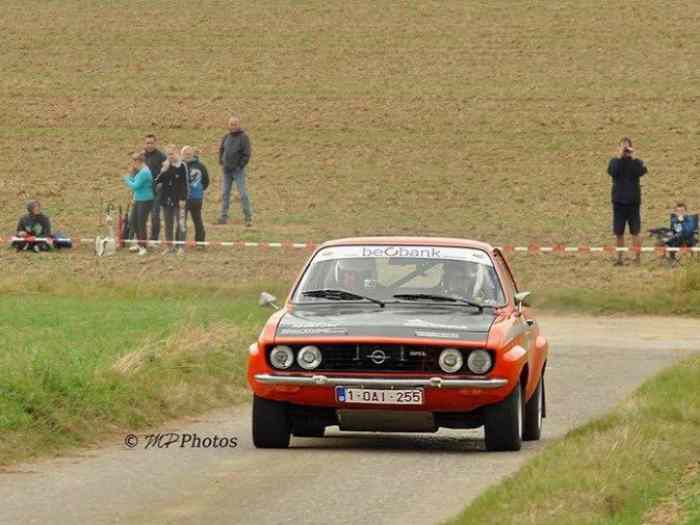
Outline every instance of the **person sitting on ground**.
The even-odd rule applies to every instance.
[[[133,222],[132,227],[134,229],[138,243],[130,247],[130,251],[138,251],[139,255],[146,255],[147,225],[148,216],[151,214],[154,198],[153,185],[153,178],[150,170],[145,163],[145,154],[141,152],[131,154],[131,163],[129,175],[124,176],[124,181],[129,188],[133,191],[133,211],[131,217]]]
[[[682,247],[693,247],[697,245],[698,225],[698,215],[688,214],[686,205],[682,202],[678,202],[670,216],[670,227],[662,227],[649,230],[649,233],[657,238],[657,246],[663,246],[679,248]],[[672,261],[677,261],[677,251],[667,253],[668,258]]]
[[[667,245],[673,247],[693,247],[697,244],[698,224],[698,215],[689,215],[685,204],[681,202],[676,204],[675,213],[671,214],[671,224],[672,236]],[[671,252],[671,258],[676,259],[677,252]]]
[[[20,218],[16,230],[16,236],[23,240],[16,240],[12,244],[18,251],[25,250],[31,250],[37,252],[50,250],[51,246],[51,226],[49,218],[41,212],[41,204],[37,201],[30,201],[26,207],[28,213]]]
[[[181,151],[182,160],[184,161],[188,169],[189,187],[189,192],[187,202],[187,212],[191,215],[195,229],[195,241],[199,243],[205,241],[205,230],[202,216],[202,212],[204,193],[209,185],[209,176],[206,166],[199,159],[194,150],[191,146],[184,146]]]

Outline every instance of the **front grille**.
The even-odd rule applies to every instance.
[[[387,345],[337,344],[335,345],[318,345],[322,355],[322,361],[320,365],[315,371],[346,371],[369,372],[378,371],[441,372],[438,363],[438,357],[444,347],[421,345]],[[291,370],[301,370],[296,361]],[[465,363],[469,351],[462,350]],[[292,347],[296,356],[300,347]]]
[[[438,356],[442,348],[425,346],[401,345],[325,345],[320,347],[323,357],[319,370],[382,371],[419,371],[423,372],[438,371]]]

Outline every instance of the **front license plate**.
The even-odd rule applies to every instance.
[[[394,390],[336,387],[336,400],[343,403],[353,403],[389,405],[423,405],[423,389],[410,389]]]

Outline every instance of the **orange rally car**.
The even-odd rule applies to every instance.
[[[270,317],[257,342],[249,348],[248,381],[254,393],[252,424],[254,445],[264,448],[286,448],[292,436],[321,437],[328,425],[351,431],[435,432],[440,428],[485,428],[485,442],[487,450],[519,450],[523,440],[539,440],[545,409],[544,372],[548,355],[548,344],[528,310],[527,292],[519,292],[510,268],[501,251],[487,244],[468,240],[444,238],[374,237],[336,240],[320,246],[305,265],[284,306]],[[263,292],[260,302],[274,304],[275,298]]]

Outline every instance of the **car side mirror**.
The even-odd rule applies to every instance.
[[[259,305],[263,307],[267,306],[271,306],[275,309],[279,309],[279,306],[276,304],[277,298],[273,295],[267,292],[261,292],[259,300]]]
[[[529,307],[530,305],[529,297],[532,293],[529,291],[525,291],[516,293],[514,297],[518,313],[518,314],[522,314],[523,307]]]

